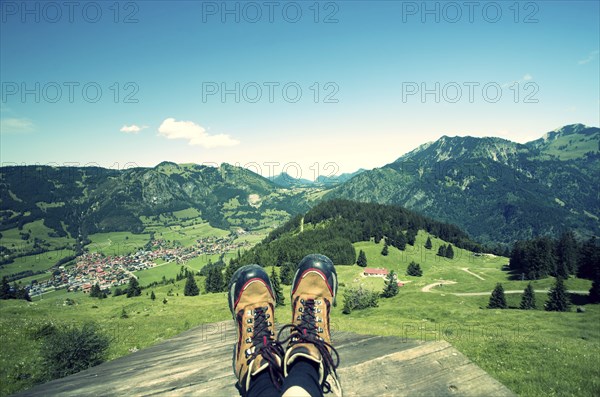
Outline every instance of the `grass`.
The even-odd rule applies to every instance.
[[[15,259],[13,263],[8,264],[0,268],[0,277],[7,276],[16,273],[28,270],[35,272],[48,270],[58,261],[63,258],[75,254],[72,250],[65,249],[63,250],[51,251],[39,254],[20,257]],[[33,276],[33,279],[40,279],[45,275],[41,274],[39,275]],[[19,281],[23,282],[24,278]]]
[[[91,242],[87,247],[90,252],[96,252],[114,256],[126,255],[135,252],[144,246],[149,240],[150,235],[146,233],[140,234],[134,234],[130,232],[112,232],[108,233],[97,233],[88,236]]]
[[[43,224],[43,220],[37,220],[35,221],[24,224],[22,230],[16,228],[5,230],[1,232],[0,245],[4,246],[12,250],[25,254],[29,253],[33,250],[34,240],[35,237],[42,240],[49,245],[49,250],[55,250],[63,248],[67,245],[74,243],[74,240],[66,236],[64,237],[52,237],[49,235],[55,232]],[[20,233],[30,233],[30,238],[27,240],[22,240]]]
[[[42,299],[36,298],[31,304],[24,301],[0,301],[0,395],[4,396],[31,386],[43,372],[38,351],[39,342],[32,340],[30,334],[42,324],[50,322],[57,324],[81,324],[88,321],[96,321],[100,327],[112,340],[107,359],[113,359],[127,354],[131,351],[149,346],[171,337],[187,329],[201,324],[225,320],[230,317],[227,308],[225,293],[191,297],[183,297],[184,280],[174,284],[153,288],[157,298],[154,302],[149,297],[150,289],[143,290],[143,296],[129,299],[123,296],[99,300],[80,293],[69,293],[62,291],[45,294]],[[77,302],[75,306],[65,306],[64,302],[67,297]],[[122,319],[120,316],[123,307],[130,318]],[[198,284],[203,292],[203,277],[197,277]],[[162,303],[164,297],[169,301],[166,305]],[[168,296],[169,290],[173,290],[173,296]]]
[[[452,292],[491,292],[496,282],[501,282],[506,290],[523,290],[528,282],[509,280],[508,274],[500,269],[508,262],[507,258],[474,257],[468,252],[455,248],[455,260],[438,258],[422,247],[427,234],[419,233],[414,249],[401,252],[391,247],[388,257],[381,256],[382,243],[364,242],[355,244],[357,250],[362,248],[367,255],[369,267],[383,267],[398,271],[400,280],[408,281],[395,298],[381,300],[378,308],[354,312],[348,316],[341,314],[341,304],[332,311],[333,322],[338,329],[371,334],[390,335],[429,340],[445,339],[493,376],[519,395],[539,396],[556,395],[600,395],[600,369],[596,366],[600,359],[600,305],[585,305],[586,313],[556,313],[543,311],[546,293],[536,293],[538,310],[528,311],[517,310],[522,294],[506,295],[510,310],[486,310],[489,296],[454,296]],[[347,287],[362,285],[367,288],[382,290],[384,279],[360,277],[363,269],[356,266],[341,267],[337,268],[340,282]],[[405,276],[406,265],[412,260],[420,263],[424,273],[422,277]],[[567,288],[575,290],[588,290],[591,284],[589,280],[570,278],[567,282]],[[454,280],[456,284],[433,288],[431,293],[422,293],[420,288],[440,280]],[[546,289],[554,283],[553,277],[532,282],[536,289]],[[431,252],[436,253],[441,241],[432,238],[433,246]],[[481,280],[465,272],[464,267],[486,279]],[[585,297],[573,295],[575,301],[585,302]]]
[[[539,309],[531,311],[485,309],[489,296],[454,296],[453,292],[490,292],[496,282],[502,282],[506,290],[524,288],[525,282],[508,280],[508,274],[501,270],[508,258],[475,257],[464,251],[455,248],[456,257],[452,261],[434,256],[441,241],[432,238],[434,246],[430,252],[422,247],[427,235],[420,232],[415,248],[408,247],[405,253],[391,247],[388,257],[380,256],[382,245],[371,242],[355,243],[356,248],[366,251],[369,267],[384,267],[398,271],[400,279],[407,282],[395,298],[381,299],[378,307],[343,315],[341,298],[331,315],[333,329],[369,334],[390,335],[427,340],[446,340],[494,377],[518,394],[527,396],[568,395],[600,395],[600,326],[600,305],[585,304],[586,313],[552,313],[541,310],[546,294],[536,294]],[[40,372],[37,344],[28,336],[30,331],[45,321],[82,323],[89,320],[97,321],[112,338],[109,358],[115,358],[159,342],[191,327],[230,318],[225,293],[183,297],[184,280],[174,284],[144,290],[141,297],[128,299],[123,296],[99,301],[79,293],[53,292],[33,302],[0,301],[0,396],[31,386],[36,373]],[[384,279],[361,277],[363,269],[356,266],[337,266],[341,294],[345,288],[361,285],[378,290],[383,288]],[[181,265],[167,264],[138,273],[143,284],[164,274],[177,274]],[[287,305],[277,311],[276,320],[287,323],[289,315],[289,286],[283,286]],[[420,263],[424,273],[422,277],[405,276],[406,265],[412,260]],[[433,288],[429,294],[420,289],[441,279],[454,280],[456,284]],[[570,289],[588,289],[589,280],[568,279]],[[508,305],[517,308],[521,294],[507,295]],[[544,288],[552,284],[553,278],[534,282],[535,287]],[[186,265],[197,269],[205,264],[201,256],[197,261],[189,261]],[[77,301],[77,306],[62,306],[67,296]],[[466,267],[486,280],[481,280],[461,270]],[[158,298],[152,302],[146,294],[154,291]],[[129,315],[129,319],[120,319],[123,307]],[[198,285],[204,290],[203,277],[197,277]],[[582,305],[585,298],[574,296]],[[168,304],[162,305],[162,298],[168,298]],[[167,296],[171,289],[173,296]]]
[[[598,152],[598,136],[595,137],[591,136],[590,137],[579,134],[563,136],[557,138],[550,143],[544,152],[548,154],[556,156],[562,160],[569,160],[584,157],[585,154],[589,152]],[[560,148],[568,147],[567,151]]]
[[[147,227],[146,232],[154,231],[155,235],[155,239],[164,239],[173,242],[178,242],[183,246],[189,246],[195,244],[197,239],[208,237],[224,237],[228,235],[229,231],[212,227],[208,222],[202,222],[185,226],[177,225],[173,225],[165,227]]]

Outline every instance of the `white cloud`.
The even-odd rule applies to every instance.
[[[140,132],[140,131],[149,127],[145,126],[141,126],[141,127],[134,124],[133,124],[129,126],[127,125],[123,125],[120,130],[121,132],[128,133],[136,134]]]
[[[202,146],[206,148],[211,148],[227,146],[233,146],[239,144],[240,142],[225,134],[209,135],[203,127],[191,121],[178,121],[173,118],[168,118],[163,121],[158,130],[159,135],[166,137],[168,139],[182,139],[187,140],[189,145],[193,145]]]
[[[595,51],[590,52],[587,57],[583,59],[578,61],[578,64],[581,65],[586,64],[592,61],[597,58],[599,54],[599,50],[595,50]]]
[[[520,83],[529,81],[533,80],[533,76],[531,74],[527,73],[519,80],[513,80],[513,81],[502,84],[502,88],[506,88],[511,86],[517,83],[521,84]]]
[[[26,118],[5,118],[0,120],[0,133],[21,133],[32,132],[35,128],[34,123],[30,120]]]

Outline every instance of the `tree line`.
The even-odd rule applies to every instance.
[[[544,278],[550,276],[565,278],[571,275],[593,280],[600,278],[600,246],[595,236],[582,243],[578,242],[572,231],[566,231],[557,239],[546,237],[540,237],[515,243],[510,256],[509,268],[516,276],[524,279],[533,280]]]
[[[327,255],[338,265],[351,265],[357,262],[357,258],[353,243],[372,239],[377,243],[384,239],[384,255],[386,247],[391,246],[404,251],[407,245],[414,245],[418,231],[423,230],[450,243],[444,247],[443,256],[453,257],[452,245],[476,252],[482,252],[485,248],[474,242],[456,226],[433,220],[398,206],[356,202],[338,199],[319,203],[304,215],[295,217],[273,231],[260,243],[231,261],[227,275],[231,276],[234,270],[242,265],[255,263],[265,266],[279,266],[288,262],[297,263],[306,255],[317,252]],[[366,261],[361,257],[359,263],[366,267]]]

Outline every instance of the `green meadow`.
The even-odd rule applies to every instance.
[[[502,267],[508,263],[508,258],[483,256],[475,257],[471,253],[455,248],[455,259],[441,259],[435,255],[441,241],[433,238],[432,251],[422,248],[427,235],[420,232],[415,245],[402,252],[390,246],[388,257],[381,256],[382,243],[366,242],[355,243],[355,247],[366,252],[369,267],[384,267],[397,272],[400,280],[405,283],[396,297],[379,300],[379,307],[342,314],[344,288],[361,286],[381,291],[385,282],[382,278],[363,277],[363,268],[356,266],[337,266],[340,289],[338,306],[332,310],[331,319],[335,345],[335,330],[427,340],[446,340],[494,377],[518,394],[528,396],[567,395],[600,395],[600,381],[600,305],[585,304],[585,295],[572,295],[573,301],[585,309],[585,313],[577,313],[574,305],[569,313],[543,312],[546,293],[536,293],[538,310],[527,311],[517,310],[521,294],[506,294],[510,310],[491,310],[486,308],[489,296],[456,296],[461,292],[490,292],[496,282],[502,282],[506,290],[522,290],[527,283],[520,281],[511,281]],[[43,371],[37,350],[40,342],[31,339],[31,332],[47,321],[78,324],[95,320],[111,337],[109,360],[152,345],[197,325],[230,319],[225,293],[204,294],[204,277],[196,277],[202,295],[195,297],[183,297],[184,281],[143,290],[142,296],[129,299],[123,296],[98,300],[79,293],[52,292],[29,303],[22,301],[0,301],[1,354],[0,361],[0,394],[5,395],[30,386]],[[182,265],[169,263],[138,273],[142,286],[177,273]],[[286,306],[277,309],[276,318],[280,324],[289,320],[289,287],[285,286]],[[405,276],[406,266],[413,260],[420,264],[423,271],[423,277]],[[590,281],[571,278],[566,282],[570,290],[589,289]],[[553,278],[534,282],[536,289],[544,289],[553,284]],[[197,270],[206,263],[199,259],[186,265]],[[422,288],[431,284],[437,284],[428,292],[423,292]],[[438,286],[441,280],[456,282],[450,285]],[[152,290],[158,298],[154,302],[148,297]],[[75,305],[64,304],[66,298],[74,299]],[[129,317],[124,319],[120,315],[124,308]],[[480,276],[476,277],[466,272],[463,267]]]

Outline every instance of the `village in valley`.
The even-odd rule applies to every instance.
[[[175,246],[162,239],[152,240],[146,247],[128,255],[114,256],[93,252],[87,252],[77,257],[75,264],[71,266],[62,266],[48,270],[53,273],[49,279],[38,282],[34,281],[28,291],[30,296],[35,296],[63,288],[70,292],[79,291],[89,293],[93,286],[97,284],[101,290],[108,290],[112,287],[127,284],[131,277],[135,277],[135,272],[163,265],[175,261],[179,264],[202,255],[219,255],[249,246],[247,242],[237,242],[233,236],[225,237],[207,237],[196,240],[195,245],[187,247]]]

